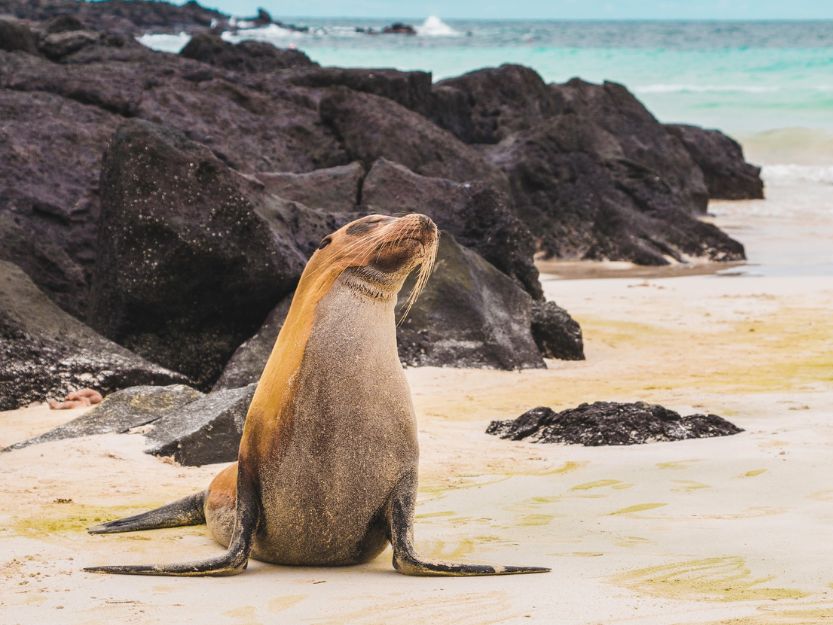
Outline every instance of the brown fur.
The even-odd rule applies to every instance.
[[[437,248],[437,227],[422,214],[402,217],[367,216],[326,237],[304,271],[287,317],[260,380],[245,422],[237,463],[221,471],[206,491],[142,514],[90,528],[93,533],[107,533],[206,522],[216,540],[227,547],[225,554],[203,560],[165,565],[130,565],[91,567],[87,571],[139,575],[235,575],[245,570],[249,558],[290,565],[344,565],[364,562],[376,556],[390,540],[395,569],[410,575],[497,575],[546,572],[544,568],[445,563],[421,560],[412,545],[418,462],[417,426],[410,393],[397,353],[395,319],[396,298],[408,274],[418,265],[422,266],[405,310],[406,314],[431,271]]]
[[[276,474],[291,446],[299,446],[298,439],[315,435],[306,424],[293,440],[294,420],[298,407],[296,399],[300,382],[320,373],[321,368],[333,368],[333,378],[349,378],[343,369],[350,364],[332,360],[332,343],[310,353],[309,344],[311,332],[319,316],[322,300],[332,292],[334,283],[349,269],[366,267],[375,263],[404,263],[399,273],[400,281],[419,263],[422,268],[406,308],[407,311],[430,273],[436,253],[436,229],[423,231],[423,217],[415,215],[397,219],[372,215],[345,227],[327,237],[328,242],[312,256],[300,281],[287,317],[261,377],[249,409],[240,446],[238,462],[251,468],[249,472],[262,480],[267,473],[274,480],[289,479]],[[233,524],[236,470],[233,464],[216,477],[209,488],[206,504],[206,518],[213,535],[223,544],[228,544]],[[301,564],[304,553],[287,554],[287,544],[278,549],[255,541],[255,557]],[[294,511],[297,516],[316,508],[307,502]],[[379,380],[367,380],[364,385],[376,390]],[[397,288],[389,294],[391,311],[395,301]],[[385,347],[396,359],[395,345]],[[391,489],[399,474],[388,478]],[[344,388],[339,392],[350,393],[359,389]],[[334,397],[333,401],[341,405],[345,400]],[[345,350],[355,350],[355,345],[345,345]],[[411,236],[419,240],[413,244],[407,241]],[[367,227],[356,229],[355,225],[368,223]],[[285,522],[287,514],[277,513]],[[355,234],[346,233],[351,226]],[[406,387],[402,392],[410,399]],[[291,462],[302,462],[293,456]],[[268,510],[266,524],[270,524]],[[398,369],[398,360],[393,366]]]

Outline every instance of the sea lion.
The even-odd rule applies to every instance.
[[[103,399],[100,393],[92,389],[86,388],[71,392],[60,402],[51,398],[47,402],[51,410],[56,410],[71,409],[90,406],[99,404]]]
[[[423,561],[413,549],[412,532],[417,486],[418,447],[416,422],[410,391],[397,354],[394,306],[405,279],[417,266],[421,267],[407,304],[409,308],[427,280],[437,251],[438,231],[427,216],[412,214],[397,218],[379,215],[364,216],[325,237],[305,267],[286,319],[260,379],[244,425],[237,462],[220,472],[206,490],[152,511],[90,528],[91,533],[110,533],[206,523],[213,537],[228,550],[219,557],[179,564],[87,567],[92,572],[151,575],[212,576],[239,574],[246,568],[249,557],[278,564],[328,566],[357,564],[371,560],[391,542],[395,570],[408,575],[485,575],[547,572],[546,568],[459,564]]]

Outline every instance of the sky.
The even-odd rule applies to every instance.
[[[234,15],[245,16],[254,14],[259,6],[265,7],[277,20],[284,17],[345,17],[420,18],[436,15],[444,19],[693,19],[833,19],[833,0],[546,0],[398,0],[201,0],[201,4]]]

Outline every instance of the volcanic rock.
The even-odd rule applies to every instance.
[[[477,252],[498,269],[513,278],[537,300],[543,297],[537,270],[533,263],[535,241],[527,228],[514,214],[506,194],[483,182],[460,183],[447,179],[417,175],[402,165],[379,158],[373,165],[362,186],[362,206],[369,213],[398,214],[405,212],[419,212],[430,216],[442,231],[452,233],[459,243]]]
[[[542,355],[546,358],[555,358],[565,360],[585,360],[581,327],[565,310],[552,301],[535,301],[532,307],[532,318],[531,329],[533,337]]]
[[[601,260],[627,260],[646,265],[663,265],[697,256],[716,261],[744,259],[743,247],[713,225],[699,220],[692,213],[698,207],[685,200],[686,194],[677,189],[658,171],[628,157],[623,142],[636,141],[636,136],[625,139],[578,113],[563,113],[527,130],[516,133],[489,149],[490,158],[508,175],[513,203],[518,215],[538,236],[538,248],[551,256]],[[681,144],[668,135],[683,153]]]
[[[292,226],[283,221],[281,201],[254,188],[251,182],[228,168],[204,147],[168,129],[141,121],[130,121],[120,127],[104,157],[102,177],[102,208],[94,282],[89,318],[94,327],[121,344],[192,377],[201,388],[212,384],[237,346],[252,334],[275,303],[293,288],[305,264],[305,254],[296,244]]]
[[[343,86],[355,91],[367,93],[393,100],[404,107],[423,114],[430,110],[432,99],[432,78],[430,73],[419,71],[403,71],[385,68],[372,68],[309,67],[300,69],[290,75],[289,80],[293,85],[317,88]]]
[[[222,462],[230,462],[237,459],[240,440],[247,412],[256,388],[256,383],[240,388],[223,390],[206,395],[176,410],[167,412],[152,423],[152,428],[148,434],[150,446],[145,452],[161,456],[172,456],[180,464],[194,466]]]
[[[306,54],[298,50],[278,48],[269,43],[248,40],[235,44],[225,41],[218,35],[211,33],[198,33],[192,37],[180,52],[181,56],[224,68],[229,70],[247,72],[267,72],[299,66],[315,65]]]
[[[376,159],[383,158],[397,162],[422,175],[440,177],[463,182],[477,180],[502,181],[502,177],[497,169],[485,161],[478,152],[420,115],[386,98],[340,88],[334,90],[320,101],[321,120],[336,133],[350,158],[361,161],[369,169]]]
[[[45,296],[19,268],[10,263],[0,261],[0,410],[10,410],[53,397],[64,397],[68,392],[82,388],[91,388],[105,394],[118,389],[141,384],[178,384],[187,382],[187,377],[149,362],[101,336],[60,309]]]
[[[288,313],[293,295],[288,295],[270,312],[263,324],[257,332],[239,346],[227,363],[220,377],[214,386],[214,390],[237,388],[258,382]]]
[[[3,451],[23,448],[35,444],[77,437],[110,433],[125,433],[135,428],[147,425],[159,419],[162,414],[178,410],[201,397],[202,393],[185,385],[171,385],[167,386],[138,386],[126,388],[110,394],[96,407],[80,417],[40,435],[10,446]]]
[[[760,199],[764,198],[763,183],[760,177],[760,168],[746,162],[740,144],[718,130],[706,129],[695,126],[680,124],[665,124],[666,128],[681,141],[702,171],[711,198],[732,200],[747,199]]]
[[[511,279],[474,252],[459,245],[451,234],[443,233],[441,237],[435,271],[413,308],[397,330],[400,359],[408,366],[446,366],[506,369],[544,368],[545,364],[530,331],[532,298]],[[409,287],[407,282],[400,295],[400,305],[407,297]]]
[[[333,212],[345,212],[354,210],[359,200],[360,191],[365,172],[360,162],[353,162],[348,165],[319,169],[304,173],[278,172],[258,172],[257,177],[264,185],[268,192],[286,199],[298,202],[313,208]]]
[[[521,65],[505,64],[495,68],[485,68],[440,81],[434,85],[430,118],[466,143],[497,143],[513,132],[526,129],[558,113],[557,99],[535,70]]]
[[[512,420],[492,421],[485,432],[512,440],[527,440],[531,442],[577,444],[588,446],[641,444],[646,443],[732,435],[744,431],[715,414],[695,414],[682,417],[677,413],[661,406],[639,402],[634,403],[594,402],[556,413],[548,407],[535,408]]]

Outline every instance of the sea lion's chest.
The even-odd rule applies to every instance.
[[[286,415],[292,422],[284,431],[286,438],[270,466],[261,468],[261,491],[266,519],[264,528],[267,533],[282,534],[287,527],[295,528],[294,547],[308,559],[314,550],[326,555],[352,551],[362,540],[372,519],[378,514],[399,478],[417,465],[418,453],[416,425],[410,393],[397,353],[392,303],[371,302],[344,289],[331,291],[320,303]],[[284,555],[289,547],[281,540]]]

